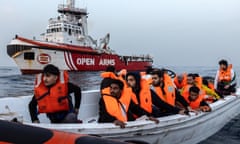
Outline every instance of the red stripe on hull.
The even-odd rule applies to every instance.
[[[72,70],[73,69],[69,63],[69,60],[68,55],[66,51],[64,51],[64,56],[65,62],[69,68],[70,69]]]

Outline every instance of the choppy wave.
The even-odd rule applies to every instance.
[[[33,87],[34,83],[35,75],[21,75],[20,71],[15,67],[0,67],[0,97],[18,96],[31,95],[33,94]],[[98,89],[101,78],[100,77],[100,72],[70,72],[70,81],[79,86],[80,86],[82,90],[89,90]]]

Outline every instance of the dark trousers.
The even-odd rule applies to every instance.
[[[235,93],[236,91],[236,87],[235,89],[236,85],[236,84],[231,85],[230,87],[226,89],[224,87],[227,85],[223,82],[219,82],[217,85],[217,91],[216,89],[217,93],[219,93],[220,95],[224,95],[224,96],[232,94],[230,93]]]

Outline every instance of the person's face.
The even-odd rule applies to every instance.
[[[178,77],[177,75],[178,82],[182,82],[183,80],[183,75],[179,75]]]
[[[57,80],[58,76],[57,75],[49,74],[51,73],[46,73],[45,75],[44,73],[43,79],[45,86],[50,86],[55,84]]]
[[[111,95],[117,98],[120,98],[121,96],[121,90],[119,86],[119,85],[113,83],[113,84],[110,85],[110,91]]]
[[[136,81],[134,77],[134,76],[129,75],[127,78],[127,82],[129,86],[133,88],[134,87],[136,86]]]
[[[223,64],[221,64],[220,67],[220,69],[225,70],[227,69],[227,66]]]
[[[187,84],[191,84],[190,85],[194,84],[194,78],[192,76],[188,76],[187,79]]]
[[[158,86],[160,83],[161,82],[163,81],[163,78],[160,78],[157,74],[153,74],[155,75],[152,75],[152,85],[154,86]]]
[[[192,101],[194,101],[198,98],[199,94],[195,92],[190,91],[189,95],[189,99]]]

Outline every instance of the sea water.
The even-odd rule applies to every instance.
[[[31,95],[33,94],[35,75],[22,75],[17,67],[0,67],[0,97],[11,97]],[[228,123],[218,132],[214,135],[207,139],[201,142],[201,144],[240,144],[240,115],[239,115],[233,119]],[[70,72],[70,81],[75,84],[81,87],[82,90],[90,90],[99,89],[100,85],[101,78],[100,76],[100,72]],[[164,67],[171,70],[177,73],[181,73],[185,72],[190,73],[197,73],[202,76],[209,76],[214,77],[216,73],[218,67],[191,67],[188,66],[184,67]],[[234,69],[239,76],[237,76],[239,84],[240,68],[234,67]]]

